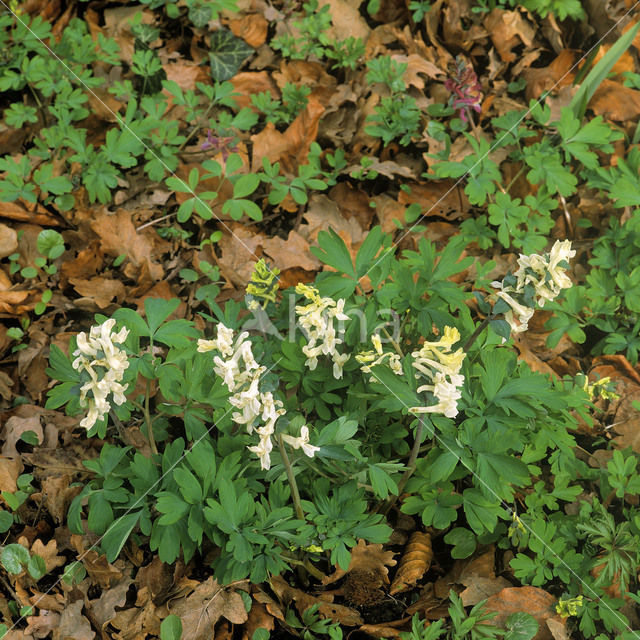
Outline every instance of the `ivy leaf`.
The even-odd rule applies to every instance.
[[[233,35],[229,30],[223,29],[219,29],[211,34],[210,39],[211,46],[209,56],[212,78],[219,83],[230,79],[237,73],[245,59],[254,52],[254,49],[244,42],[245,41]]]

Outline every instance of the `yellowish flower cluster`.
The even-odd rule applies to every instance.
[[[387,360],[390,368],[397,375],[402,375],[403,371],[400,357],[397,353],[383,352],[381,339],[379,335],[375,334],[370,337],[375,350],[364,351],[356,356],[356,361],[362,365],[361,370],[365,373],[372,373],[372,368],[383,363]],[[370,381],[375,381],[375,376],[371,376]]]
[[[299,317],[299,322],[307,337],[307,345],[303,347],[303,353],[307,356],[306,365],[313,371],[318,365],[318,356],[323,355],[331,356],[333,363],[333,375],[337,380],[343,376],[343,367],[349,358],[349,354],[340,354],[336,347],[342,343],[342,339],[337,337],[334,320],[343,321],[349,320],[349,316],[344,313],[344,298],[336,301],[328,297],[321,298],[316,288],[301,283],[296,286],[296,292],[302,294],[310,303],[306,305],[295,306],[295,310]]]
[[[117,333],[111,332],[115,324],[115,318],[90,328],[89,337],[84,331],[77,335],[77,349],[72,353],[75,358],[72,364],[73,368],[81,372],[86,372],[91,379],[81,386],[80,406],[88,406],[88,414],[79,424],[88,430],[108,413],[111,407],[108,397],[112,394],[114,403],[121,406],[126,400],[124,393],[128,385],[121,385],[124,373],[129,364],[125,351],[116,347],[114,343],[121,344],[126,340],[129,332],[125,326]]]
[[[271,464],[270,455],[273,448],[271,437],[274,433],[276,421],[286,412],[281,401],[274,398],[272,392],[261,392],[259,387],[260,379],[266,368],[258,364],[253,356],[251,343],[248,339],[248,332],[241,332],[234,341],[234,331],[219,322],[217,329],[217,338],[212,340],[198,339],[198,352],[218,351],[219,355],[214,356],[214,372],[223,379],[224,383],[232,394],[228,401],[237,411],[233,412],[232,418],[235,423],[245,425],[249,435],[255,430],[260,439],[258,445],[247,447],[251,452],[256,454],[260,460],[262,469],[268,470]],[[305,454],[311,456],[319,448],[308,445],[308,428],[304,427],[300,438],[284,437],[291,439],[294,448],[302,447]]]
[[[509,324],[513,332],[522,332],[527,330],[529,321],[536,309],[524,303],[523,299],[526,285],[532,285],[536,294],[535,304],[542,308],[546,301],[553,301],[563,289],[571,287],[572,283],[566,273],[566,267],[562,265],[569,262],[576,252],[572,249],[570,240],[556,241],[549,253],[542,256],[535,254],[527,256],[521,254],[518,260],[519,267],[514,276],[516,280],[515,285],[506,285],[502,282],[492,282],[492,286],[498,289],[496,295],[507,303],[511,308],[505,315],[505,319]]]
[[[441,413],[448,417],[453,418],[458,414],[457,402],[461,396],[460,388],[464,382],[464,377],[460,372],[465,355],[462,349],[452,352],[451,347],[461,339],[457,328],[445,327],[444,334],[439,341],[431,342],[425,342],[419,350],[411,354],[414,359],[412,365],[417,370],[416,379],[424,376],[429,382],[418,387],[417,393],[426,391],[431,392],[438,400],[438,404],[422,407],[413,407],[408,410],[414,414],[428,413]]]

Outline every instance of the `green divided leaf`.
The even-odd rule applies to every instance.
[[[102,540],[102,549],[105,551],[108,562],[113,562],[117,557],[139,519],[142,511],[133,513],[129,513],[117,519],[107,530]]]
[[[210,52],[209,57],[211,68],[211,74],[213,79],[218,82],[222,82],[231,78],[237,73],[245,59],[254,52],[254,49],[248,45],[245,41],[233,35],[229,30],[224,29],[220,29],[210,34]]]

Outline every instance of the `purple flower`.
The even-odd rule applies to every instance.
[[[212,130],[207,130],[207,140],[201,144],[201,150],[204,150],[212,149],[216,153],[222,153],[223,160],[226,161],[230,153],[237,150],[237,145],[234,136],[222,136],[218,137],[214,136]]]
[[[470,108],[479,113],[481,110],[482,92],[482,88],[472,67],[466,63],[462,57],[458,56],[456,59],[456,68],[453,76],[447,79],[444,84],[445,88],[452,93],[451,104],[454,109],[459,110],[459,116],[463,122],[467,122],[467,110]]]

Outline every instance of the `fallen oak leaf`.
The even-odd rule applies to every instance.
[[[362,618],[356,610],[345,606],[326,601],[290,586],[286,582],[282,577],[278,576],[271,579],[271,587],[278,597],[282,600],[285,605],[293,602],[300,615],[312,606],[318,604],[318,612],[324,617],[332,620],[346,626],[357,626],[362,624]]]
[[[387,566],[395,566],[397,561],[393,559],[395,554],[391,551],[383,551],[383,544],[368,544],[361,538],[351,552],[351,559],[348,567],[346,571],[336,564],[335,572],[329,576],[324,577],[321,582],[325,585],[332,584],[350,572],[358,570],[373,570],[380,573],[384,577],[387,584],[389,583]]]
[[[209,577],[206,581],[198,585],[191,595],[171,603],[169,613],[177,615],[181,618],[183,627],[182,640],[208,640],[214,637],[214,627],[221,618],[225,618],[235,624],[242,624],[247,621],[248,615],[244,605],[244,601],[239,593],[219,584],[213,577]]]

